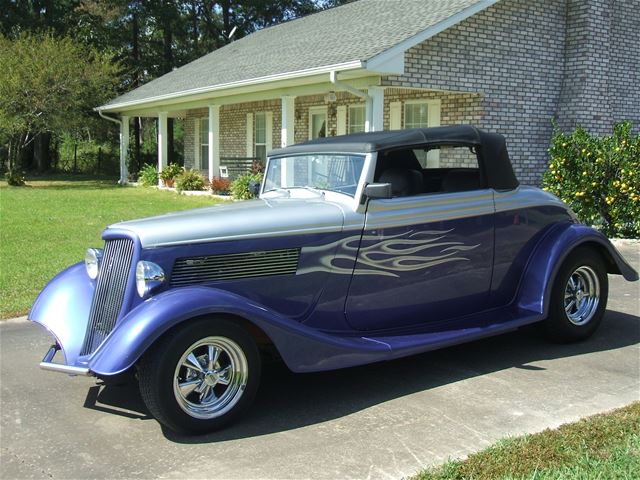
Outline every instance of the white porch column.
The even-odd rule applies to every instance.
[[[295,144],[294,128],[295,120],[295,96],[282,96],[281,99],[282,116],[281,139],[281,148]]]
[[[209,105],[208,114],[209,112],[208,124],[209,128],[208,133],[208,176],[209,180],[215,177],[219,177],[220,157],[220,144],[219,131],[220,105]]]
[[[128,172],[126,163],[129,143],[129,116],[122,116],[120,126],[120,178],[118,183],[121,185],[125,185],[128,181]]]
[[[383,130],[384,126],[384,87],[370,86],[368,89],[368,97],[365,104],[365,131],[370,132]]]
[[[158,117],[158,172],[160,172],[167,166],[168,156],[167,137],[168,139],[167,118],[167,112],[159,112]],[[159,179],[159,185],[162,183]]]

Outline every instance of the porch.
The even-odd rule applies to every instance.
[[[158,172],[166,167],[168,161],[167,142],[168,118],[181,118],[184,125],[184,166],[201,172],[206,179],[221,177],[233,178],[251,169],[254,162],[263,162],[270,150],[320,137],[372,131],[428,127],[444,124],[479,123],[482,114],[481,93],[449,92],[414,88],[410,89],[372,85],[366,80],[331,83],[320,88],[294,88],[271,92],[255,92],[215,99],[215,103],[205,100],[184,105],[167,105],[153,111],[131,112],[131,116],[156,117],[158,122]],[[123,116],[121,126],[121,181],[126,181],[127,175],[126,167],[127,147],[129,143],[128,116]]]

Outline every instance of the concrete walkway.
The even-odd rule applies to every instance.
[[[398,478],[411,475],[426,466],[476,451],[505,436],[533,432],[640,400],[640,283],[627,283],[615,275],[611,279],[609,308],[602,327],[591,340],[575,345],[550,345],[529,330],[392,362],[321,374],[291,374],[278,364],[267,367],[255,406],[244,421],[221,432],[201,437],[179,437],[164,431],[147,414],[135,388],[99,386],[90,378],[74,378],[39,370],[37,366],[51,341],[45,332],[21,319],[0,323],[1,387],[0,478],[329,478]],[[640,266],[640,243],[620,242],[619,247],[637,270]]]

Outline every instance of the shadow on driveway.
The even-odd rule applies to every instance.
[[[549,343],[539,333],[535,326],[499,336],[402,359],[330,372],[299,374],[292,373],[281,363],[269,363],[264,366],[261,384],[256,400],[243,420],[221,431],[199,436],[182,436],[163,428],[164,435],[170,441],[187,444],[219,442],[264,435],[303,427],[339,418],[384,402],[422,391],[510,368],[516,368],[544,372],[545,368],[530,363],[617,349],[640,343],[640,317],[614,311],[607,311],[601,327],[591,339],[580,343],[562,345]],[[91,387],[84,407],[140,419],[151,419],[142,401],[135,383],[122,386]]]

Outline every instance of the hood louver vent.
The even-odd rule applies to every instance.
[[[177,259],[173,267],[170,283],[174,286],[182,286],[215,281],[267,276],[296,274],[300,252],[299,248],[275,250],[193,257]]]

